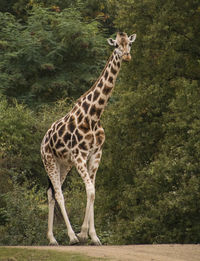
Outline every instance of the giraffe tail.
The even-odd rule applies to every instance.
[[[47,192],[50,188],[52,192],[52,196],[54,200],[55,198],[55,191],[51,181],[49,177],[48,178],[48,187]]]
[[[48,187],[47,192],[50,188],[51,189],[52,195],[52,197],[55,201],[55,215],[58,217],[56,218],[62,219],[62,214],[58,204],[55,198],[55,191],[51,181],[49,177],[48,178]]]

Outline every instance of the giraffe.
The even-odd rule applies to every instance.
[[[62,215],[66,224],[68,234],[71,244],[83,243],[87,241],[89,233],[93,245],[102,245],[95,231],[94,218],[95,182],[96,173],[99,165],[102,153],[102,148],[105,138],[105,134],[100,122],[100,118],[102,114],[114,87],[117,76],[120,70],[122,60],[130,61],[131,57],[130,53],[131,45],[136,39],[136,34],[129,36],[125,33],[117,33],[116,39],[109,38],[107,40],[110,45],[115,47],[102,72],[93,86],[77,100],[70,112],[66,115],[54,123],[52,125],[45,135],[41,145],[41,152],[43,163],[49,179],[49,187],[47,192],[49,209],[48,218],[48,230],[47,235],[50,245],[58,245],[53,233],[53,227],[55,200],[56,200],[61,210]],[[66,177],[72,166],[75,166],[85,185],[86,190],[87,200],[84,220],[79,234],[75,234],[70,223],[65,207],[64,199],[62,191],[62,185]]]

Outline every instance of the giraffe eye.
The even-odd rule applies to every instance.
[[[116,43],[115,47],[118,48],[120,46]]]
[[[132,45],[132,43],[129,43],[130,48]]]

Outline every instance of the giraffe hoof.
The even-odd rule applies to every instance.
[[[54,241],[49,243],[49,246],[58,246],[59,245],[57,241],[56,240]]]
[[[80,243],[78,238],[76,237],[74,237],[74,238],[70,240],[69,244],[72,245],[76,245]]]
[[[91,245],[96,246],[101,246],[102,244],[98,237],[96,239],[92,240]]]
[[[78,235],[77,233],[77,236],[79,240],[80,243],[87,243],[88,239],[88,236],[82,235],[84,234],[79,233]]]

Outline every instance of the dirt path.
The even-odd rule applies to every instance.
[[[109,260],[122,261],[200,261],[200,245],[178,245],[140,245],[118,246],[103,246],[99,247],[93,246],[70,246],[48,247],[27,247],[33,249],[47,249],[61,251],[82,253],[86,255],[94,257],[109,258]]]

